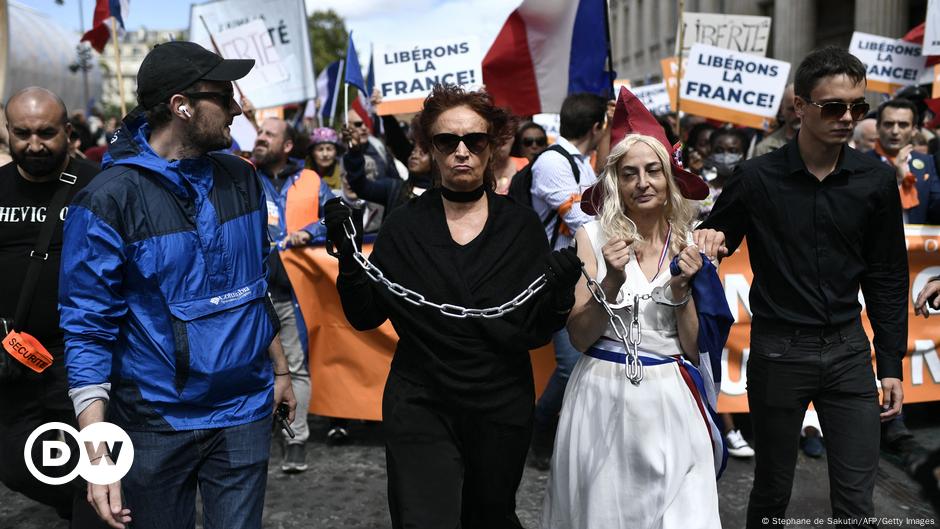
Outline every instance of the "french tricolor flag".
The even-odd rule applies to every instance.
[[[110,18],[114,17],[118,25],[123,31],[124,27],[124,21],[128,14],[129,9],[128,0],[97,0],[93,16],[93,20],[92,29],[85,33],[82,37],[81,41],[88,41],[92,47],[101,54],[111,35],[110,22]]]
[[[613,73],[606,68],[608,56],[607,0],[525,0],[508,18],[483,61],[483,78],[486,89],[493,97],[496,105],[508,107],[516,114],[523,116],[549,112],[558,112],[565,97],[570,93],[588,92],[611,98]]]

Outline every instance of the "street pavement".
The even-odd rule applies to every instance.
[[[302,474],[286,475],[280,469],[281,450],[279,441],[274,443],[269,471],[263,527],[273,529],[311,528],[316,529],[390,529],[385,488],[385,464],[380,425],[376,423],[352,423],[352,444],[336,447],[327,446],[324,441],[328,423],[321,417],[310,416],[311,438],[308,444],[307,460],[311,468]],[[916,484],[886,455],[880,464],[875,492],[877,517],[889,518],[880,527],[937,527],[940,518],[920,496]],[[800,453],[788,518],[794,519],[791,528],[832,527],[824,521],[830,515],[826,458],[811,459]],[[752,482],[753,460],[731,460],[719,484],[721,518],[725,529],[743,528],[748,493]],[[0,485],[0,529],[65,529],[69,525],[56,517],[52,510],[12,492]],[[518,514],[525,528],[537,529],[541,504],[549,473],[527,468],[518,495]],[[936,405],[932,404],[907,420],[920,442],[931,448],[940,446],[940,427]],[[812,523],[815,518],[821,518],[823,523]]]

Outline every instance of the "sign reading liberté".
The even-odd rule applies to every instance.
[[[753,55],[766,56],[772,21],[771,17],[740,15],[729,15],[710,13],[702,13],[684,12],[682,18],[682,37],[683,44],[682,55],[686,55],[694,44],[700,43]],[[677,35],[677,45],[676,54],[679,54],[678,44],[679,40]]]
[[[922,46],[904,41],[855,31],[848,50],[865,64],[868,90],[887,94],[892,94],[904,86],[916,85],[925,67],[926,59],[922,54]]]
[[[681,110],[692,114],[755,128],[767,129],[775,119],[787,81],[790,67],[789,63],[702,44],[695,44],[690,51],[681,84]]]
[[[255,107],[261,109],[309,100],[317,96],[303,0],[221,0],[192,6],[190,20],[190,40],[212,51],[217,46],[224,57],[232,59],[241,58],[256,59],[256,64],[251,74],[239,82],[239,86]]]
[[[396,44],[379,46],[373,59],[376,85],[382,97],[382,102],[377,109],[380,115],[414,112],[421,109],[424,99],[436,84],[449,84],[470,87],[482,85],[482,53],[478,38],[473,36],[423,42],[418,43]]]

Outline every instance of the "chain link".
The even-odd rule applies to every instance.
[[[639,301],[643,299],[650,299],[651,295],[634,295],[632,310],[632,319],[629,326],[625,324],[621,316],[613,312],[613,308],[607,299],[605,294],[597,281],[589,275],[582,264],[581,271],[587,282],[588,289],[594,299],[598,302],[608,315],[610,324],[618,338],[623,344],[626,353],[625,366],[625,376],[635,385],[639,385],[644,376],[642,364],[639,355],[639,347],[641,340],[641,329],[639,319]]]
[[[435,308],[444,316],[460,319],[473,318],[494,319],[502,317],[523,305],[547,284],[547,277],[543,274],[533,281],[530,285],[511,300],[497,307],[481,308],[468,308],[446,303],[439,304],[429,301],[421,294],[387,279],[380,269],[373,265],[357,246],[355,241],[356,231],[351,219],[347,219],[343,225],[344,231],[353,246],[353,257],[355,261],[364,271],[369,279],[378,284],[384,285],[392,294],[415,306]],[[327,250],[329,254],[338,257],[338,251],[327,241]]]

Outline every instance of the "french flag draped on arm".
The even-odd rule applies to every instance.
[[[110,18],[115,18],[118,25],[122,31],[124,28],[124,21],[128,14],[129,9],[128,0],[97,0],[93,16],[93,20],[92,29],[87,32],[82,36],[81,41],[87,41],[97,52],[102,53],[104,48],[111,36],[110,25]]]
[[[606,0],[525,0],[509,17],[484,58],[482,67],[484,84],[497,105],[508,107],[517,115],[529,115],[548,112],[558,112],[565,97],[572,93],[586,92],[611,97],[613,74],[605,68],[608,54]]]

